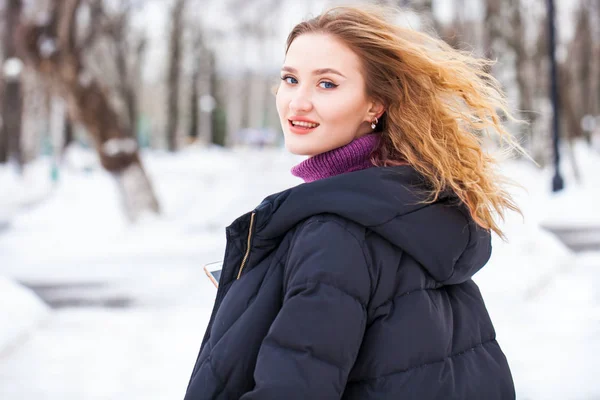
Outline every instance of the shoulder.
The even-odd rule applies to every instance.
[[[319,214],[311,217],[299,224],[293,236],[286,264],[286,282],[304,283],[311,282],[333,286],[365,302],[369,298],[371,289],[371,261],[365,241],[365,228],[353,222],[332,214]]]
[[[312,249],[327,247],[329,253],[334,253],[352,249],[363,254],[363,259],[368,265],[367,256],[366,241],[367,229],[361,225],[350,220],[334,214],[329,213],[315,214],[298,224],[292,237],[292,248],[296,247],[309,247]]]
[[[304,233],[318,230],[323,234],[333,235],[332,238],[338,238],[342,240],[348,240],[353,241],[361,246],[364,245],[367,231],[365,227],[355,222],[335,214],[327,213],[320,213],[312,216],[298,224],[295,237]]]

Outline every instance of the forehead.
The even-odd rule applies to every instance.
[[[360,73],[360,61],[357,55],[345,44],[340,40],[330,35],[317,33],[312,33],[308,34],[303,34],[294,39],[288,50],[285,60],[286,65],[296,68],[301,72],[309,72],[312,70],[322,68],[332,68],[338,70],[347,76],[353,73]]]

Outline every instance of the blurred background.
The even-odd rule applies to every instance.
[[[301,0],[0,0],[0,399],[182,399],[217,292],[202,271],[203,264],[222,259],[225,242],[224,228],[237,216],[254,208],[265,196],[300,183],[288,170],[302,159],[286,153],[271,88],[278,83],[287,34],[295,24],[341,1]],[[512,189],[525,217],[510,214],[502,224],[509,241],[494,240],[494,253],[488,265],[476,276],[511,366],[519,399],[600,399],[600,201],[600,1],[592,0],[417,0],[386,1],[405,8],[397,23],[437,35],[452,45],[498,61],[491,72],[503,83],[511,105],[529,125],[508,125],[535,161],[517,157],[501,163],[503,172],[523,187]]]

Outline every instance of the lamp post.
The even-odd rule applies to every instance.
[[[559,143],[560,139],[559,128],[559,101],[557,67],[555,52],[556,44],[555,15],[555,9],[554,0],[548,0],[548,17],[549,39],[549,53],[551,68],[551,96],[553,112],[553,124],[552,122],[553,134],[554,166],[555,171],[552,183],[552,191],[555,192],[562,190],[564,187],[563,179],[560,173],[560,165]]]

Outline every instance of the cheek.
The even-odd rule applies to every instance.
[[[282,118],[287,115],[286,114],[287,106],[288,102],[286,99],[285,93],[280,89],[277,94],[276,97],[276,107],[280,118]]]
[[[328,120],[337,124],[348,125],[353,125],[361,122],[361,118],[365,108],[361,102],[357,102],[356,99],[350,99],[347,97],[343,97],[336,101],[329,101],[321,105],[320,109],[322,113],[328,115]]]

